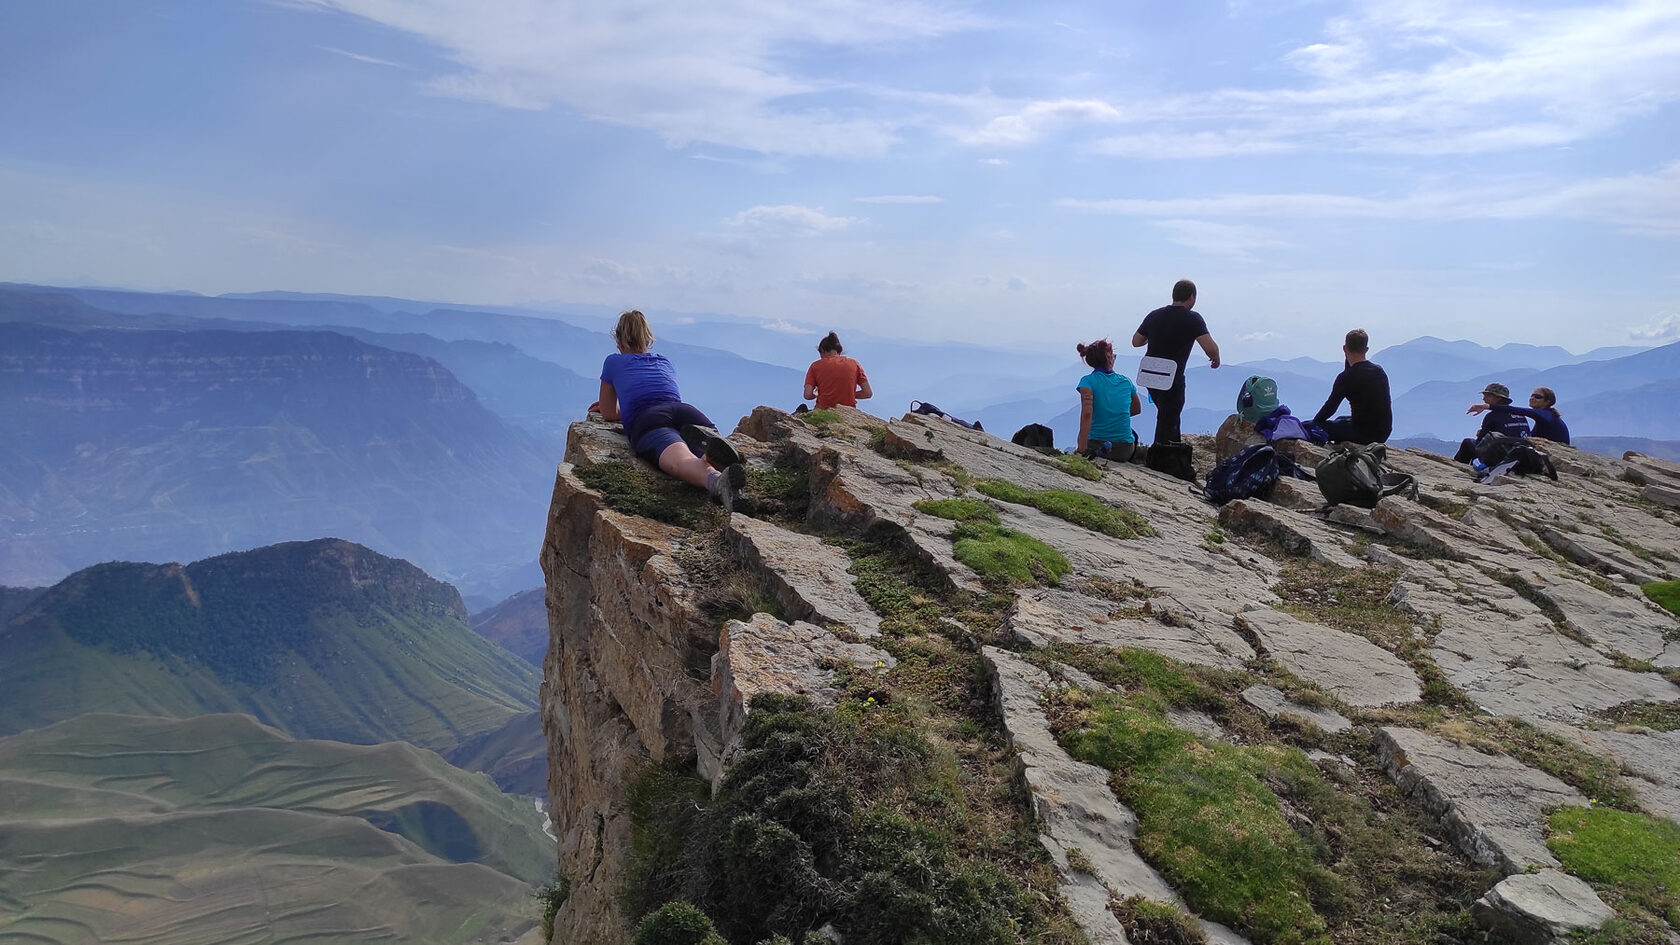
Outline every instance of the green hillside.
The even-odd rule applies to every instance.
[[[243,715],[215,715],[183,720],[92,714],[0,741],[0,909],[0,938],[61,943],[114,940],[168,943],[264,941],[358,942],[386,939],[433,942],[510,941],[535,928],[532,888],[552,873],[554,851],[529,801],[501,794],[486,777],[450,767],[433,753],[402,744],[368,746],[294,740]]]
[[[84,569],[47,590],[0,628],[0,734],[21,732],[93,711],[182,717],[221,712],[247,713],[292,735],[366,744],[401,740],[444,751],[533,710],[539,677],[535,668],[472,632],[458,593],[411,565],[338,539],[280,544],[177,566],[114,562]]]

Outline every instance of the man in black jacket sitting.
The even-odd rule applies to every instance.
[[[1385,442],[1392,432],[1392,407],[1389,382],[1385,372],[1379,365],[1367,359],[1369,340],[1367,332],[1361,328],[1347,332],[1344,345],[1344,369],[1335,379],[1329,397],[1313,419],[1328,431],[1330,442],[1350,442],[1358,444]],[[1345,399],[1349,405],[1351,416],[1329,419]]]

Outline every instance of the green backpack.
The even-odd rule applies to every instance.
[[[1272,378],[1261,376],[1251,376],[1242,385],[1237,400],[1237,413],[1242,419],[1252,423],[1266,417],[1278,408],[1279,404],[1276,382]]]

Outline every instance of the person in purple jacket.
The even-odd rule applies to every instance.
[[[1486,412],[1476,437],[1464,439],[1454,458],[1456,462],[1471,463],[1476,457],[1476,444],[1479,439],[1492,433],[1525,438],[1530,434],[1527,420],[1517,413],[1494,409],[1500,407],[1507,407],[1512,403],[1508,387],[1497,382],[1488,384],[1482,392],[1482,403],[1471,406],[1467,413],[1475,414]]]
[[[1566,445],[1570,443],[1569,429],[1556,408],[1556,396],[1552,389],[1538,386],[1529,396],[1529,407],[1516,407],[1507,402],[1496,405],[1481,403],[1471,405],[1467,411],[1473,415],[1484,412],[1510,414],[1531,419],[1534,425],[1530,435]]]
[[[663,356],[648,351],[655,338],[643,313],[633,309],[622,313],[612,334],[618,350],[604,360],[600,380],[600,399],[594,406],[605,421],[620,421],[635,453],[675,478],[707,490],[728,512],[733,510],[746,477],[738,455],[728,441],[718,434],[712,421],[696,408],[682,401],[671,363]]]

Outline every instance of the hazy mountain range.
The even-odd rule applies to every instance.
[[[392,299],[274,292],[214,297],[0,284],[0,423],[17,434],[0,440],[0,584],[41,585],[110,557],[181,561],[281,541],[334,535],[404,558],[457,585],[478,610],[538,582],[534,561],[553,473],[568,426],[596,396],[612,315],[598,307],[567,315]],[[1564,416],[1579,437],[1680,440],[1680,348],[1605,348],[1581,354],[1517,343],[1494,347],[1421,337],[1377,350],[1395,395],[1395,436],[1455,440],[1477,426],[1463,411],[1495,379],[1518,391],[1542,383],[1557,390]],[[1070,446],[1077,429],[1075,382],[1087,370],[1069,349],[1065,358],[962,341],[931,345],[845,332],[842,340],[869,372],[877,395],[865,409],[893,416],[924,399],[1004,437],[1029,422],[1047,423]],[[658,349],[675,362],[684,394],[727,429],[759,403],[793,407],[821,331],[717,316],[653,319]],[[1244,377],[1261,373],[1277,379],[1283,401],[1306,416],[1319,409],[1340,363],[1311,357],[1227,364],[1215,373],[1196,355],[1189,371],[1185,431],[1210,433],[1230,413]],[[1138,351],[1123,346],[1120,369],[1130,371]],[[1153,431],[1152,409],[1136,422],[1146,439]]]

